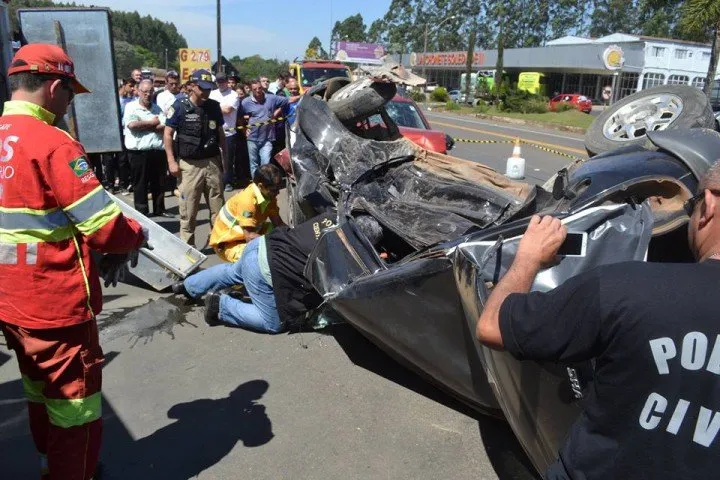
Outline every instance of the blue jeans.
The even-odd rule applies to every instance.
[[[254,176],[254,172],[262,165],[269,164],[272,151],[272,142],[268,140],[264,142],[256,142],[248,139],[247,143],[248,149],[251,180]]]
[[[239,284],[244,284],[252,303],[247,303],[225,294],[221,295],[219,317],[220,321],[232,325],[269,333],[278,333],[284,329],[276,307],[273,287],[267,283],[260,270],[258,260],[258,249],[259,239],[253,239],[246,246],[239,261],[232,264],[228,263],[214,266],[196,274],[189,276],[184,282],[185,288],[192,297],[198,298],[210,291],[229,287]]]

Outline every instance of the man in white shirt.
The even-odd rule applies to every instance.
[[[210,98],[218,102],[220,105],[224,120],[224,133],[226,138],[227,152],[227,156],[223,159],[224,167],[223,179],[226,192],[231,192],[233,188],[232,184],[234,171],[239,180],[239,169],[236,163],[236,148],[237,142],[236,129],[238,110],[240,106],[240,101],[236,92],[229,87],[227,76],[221,72],[216,75],[216,83],[218,87],[210,93]]]
[[[157,95],[156,102],[166,117],[168,116],[168,112],[175,102],[180,91],[180,81],[179,74],[175,71],[172,70],[167,72],[165,79],[165,89]]]
[[[164,211],[163,186],[163,179],[167,168],[162,135],[166,118],[158,105],[152,103],[153,81],[145,79],[138,86],[139,100],[128,103],[124,110],[123,120],[125,144],[129,160],[133,187],[134,203],[135,209],[146,215],[150,215],[148,203],[148,186],[152,196],[153,210],[152,214],[168,217],[173,217]]]

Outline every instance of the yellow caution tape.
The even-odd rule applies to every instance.
[[[558,150],[552,149],[526,140],[520,139],[520,142],[525,145],[538,149],[542,151],[578,161],[584,161],[584,159],[580,157],[562,152]],[[484,144],[510,144],[514,143],[514,140],[478,140],[453,137],[454,141],[461,143]]]
[[[255,123],[244,126],[240,126],[236,127],[237,130],[250,129],[254,127],[257,127],[272,124],[283,122],[287,119],[284,117],[278,117],[278,118],[267,120],[269,121]]]

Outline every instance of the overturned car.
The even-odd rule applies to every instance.
[[[720,152],[720,134],[707,129],[648,131],[649,146],[635,144],[568,165],[543,187],[511,180],[481,164],[433,153],[401,137],[382,107],[394,93],[394,84],[364,81],[338,87],[330,81],[313,89],[300,102],[296,123],[287,130],[291,173],[289,180],[291,218],[296,222],[327,209],[337,209],[341,224],[325,231],[306,265],[305,275],[323,297],[326,304],[391,356],[480,412],[505,416],[538,471],[543,471],[554,460],[567,429],[575,419],[594,376],[591,364],[566,365],[519,362],[509,355],[483,347],[475,338],[475,323],[492,288],[508,269],[531,214],[552,214],[563,221],[570,231],[559,264],[540,273],[532,289],[548,290],[583,271],[599,265],[630,260],[662,262],[691,261],[686,238],[687,217],[681,205],[696,191],[698,180]],[[383,228],[382,240],[373,246],[354,225],[354,217],[370,214]],[[379,127],[368,120],[378,115],[383,121]]]

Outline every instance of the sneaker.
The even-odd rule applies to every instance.
[[[220,302],[220,294],[213,291],[208,293],[205,297],[204,302],[205,307],[204,320],[208,326],[216,326],[220,324],[219,318]]]
[[[189,293],[186,289],[184,285],[184,282],[180,281],[173,284],[171,287],[172,292],[177,295],[182,295],[186,297],[186,298],[190,300],[194,300],[194,299]]]
[[[233,188],[231,184],[227,184],[224,188],[224,192],[232,192],[233,190]]]

